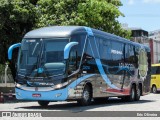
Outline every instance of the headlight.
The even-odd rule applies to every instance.
[[[59,85],[55,85],[55,89],[61,88],[62,86],[62,84],[57,84]]]
[[[55,87],[53,88],[58,89],[62,87],[67,85],[69,83],[67,82],[64,83],[55,85]]]
[[[17,83],[16,86],[16,87],[20,88],[21,86],[22,85]]]

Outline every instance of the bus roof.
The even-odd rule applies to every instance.
[[[27,33],[24,37],[25,38],[42,38],[57,37],[68,37],[73,34],[77,32],[86,32],[84,27],[80,26],[52,26],[48,27],[45,27],[33,30]]]
[[[85,26],[48,26],[50,27],[45,27],[33,30],[25,34],[24,38],[43,38],[60,37],[69,37],[73,34],[80,32],[83,33],[87,33],[86,28],[85,30]],[[133,44],[137,46],[142,46],[142,44],[137,43],[126,39],[109,33],[101,31],[96,29],[90,28],[95,35],[98,34],[98,35],[106,37],[106,35],[108,39],[124,42],[129,44]],[[148,47],[144,45],[143,46],[149,51],[150,51],[149,47]]]
[[[153,64],[150,66],[160,66],[160,63],[156,63],[158,64]]]

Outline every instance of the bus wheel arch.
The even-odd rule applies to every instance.
[[[91,102],[93,95],[92,84],[89,82],[87,82],[84,86],[82,94],[82,98],[77,101],[80,105],[85,106],[92,104],[91,103]]]
[[[84,85],[88,85],[91,91],[91,99],[93,96],[93,91],[92,84],[89,82],[88,82]]]

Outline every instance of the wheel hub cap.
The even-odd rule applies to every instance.
[[[84,95],[83,96],[86,101],[89,99],[89,92],[88,91],[84,91]]]

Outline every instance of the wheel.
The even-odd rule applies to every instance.
[[[141,90],[140,85],[139,85],[136,91],[135,99],[136,101],[140,100],[141,92]]]
[[[125,97],[125,100],[131,102],[135,100],[136,92],[136,90],[134,86],[132,85],[130,93],[130,95]]]
[[[48,106],[49,102],[50,101],[38,101],[38,104],[43,107],[44,107]]]
[[[91,88],[87,85],[85,85],[82,95],[82,98],[81,99],[77,101],[80,105],[85,106],[89,105],[90,103],[91,105],[92,93]]]
[[[153,93],[157,93],[157,88],[154,84],[152,87],[152,91]]]
[[[103,98],[94,98],[94,102],[99,103],[106,103],[109,98],[107,97]]]

